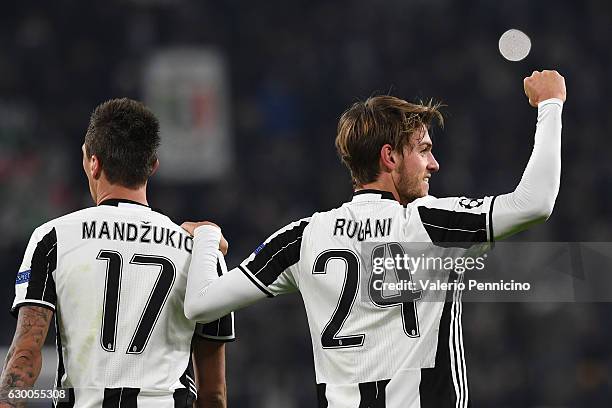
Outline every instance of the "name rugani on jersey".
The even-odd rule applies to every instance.
[[[384,238],[391,234],[391,230],[392,218],[378,219],[373,219],[367,218],[364,220],[354,220],[342,218],[337,218],[334,223],[333,236],[343,236],[345,235],[350,238],[355,238],[359,241],[364,241],[369,239]]]

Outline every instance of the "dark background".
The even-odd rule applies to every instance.
[[[611,241],[612,167],[610,159],[612,116],[609,100],[612,80],[612,3],[604,1],[452,1],[448,0],[330,1],[147,1],[90,2],[58,1],[3,2],[0,18],[0,212],[3,308],[9,309],[14,294],[13,281],[31,230],[49,219],[91,204],[81,165],[80,148],[91,111],[101,101],[120,96],[142,99],[142,74],[147,57],[160,48],[181,45],[204,45],[218,49],[226,59],[231,90],[232,138],[236,160],[230,171],[218,180],[191,184],[165,183],[153,177],[148,199],[178,222],[187,219],[213,219],[222,225],[231,245],[229,267],[234,266],[271,233],[291,221],[340,205],[351,196],[350,179],[336,156],[333,142],[338,116],[353,102],[375,93],[390,93],[409,100],[434,98],[446,104],[446,128],[434,131],[434,151],[442,170],[432,178],[430,193],[437,196],[497,194],[511,191],[518,182],[531,150],[536,116],[523,94],[522,79],[534,70],[556,69],[566,77],[568,100],[564,108],[562,184],[551,220],[512,239],[539,241]],[[610,372],[612,332],[610,304],[465,304],[463,324],[473,407],[607,407],[612,399]],[[299,295],[255,305],[237,315],[238,342],[227,346],[230,407],[315,407],[311,344]],[[506,62],[498,52],[498,37],[509,28],[520,28],[532,38],[532,53],[522,62]],[[6,312],[1,319],[0,343],[9,346],[15,322]]]

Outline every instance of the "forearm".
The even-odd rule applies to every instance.
[[[209,390],[200,392],[198,390],[198,397],[194,407],[201,408],[227,408],[227,402],[226,389],[223,390],[217,390],[213,391]]]
[[[41,350],[45,340],[52,315],[52,311],[38,307],[23,306],[19,312],[17,328],[14,338],[7,355],[0,380],[0,403],[5,404],[1,406],[25,406],[24,402],[18,403],[8,397],[9,390],[17,388],[31,388],[39,376],[42,364],[42,357]]]
[[[18,389],[31,388],[38,377],[42,364],[42,357],[39,350],[15,348],[13,344],[9,349],[2,372],[0,395],[0,407],[26,407],[25,401],[18,401],[10,397],[9,392],[13,389]]]
[[[253,285],[237,267],[219,278],[216,269],[220,236],[220,231],[214,227],[206,226],[197,228],[194,235],[193,253],[188,275],[184,311],[187,318],[200,322],[206,323],[214,320],[267,296]]]
[[[520,182],[513,192],[496,197],[492,212],[492,220],[495,239],[501,239],[525,229],[534,224],[544,221],[551,215],[559,189],[561,168],[561,124],[562,102],[555,99],[550,99],[541,103],[538,108],[538,117],[533,150]]]
[[[18,402],[8,396],[11,389],[24,389],[31,388],[34,384],[40,373],[42,365],[42,356],[40,350],[36,350],[31,348],[18,348],[13,344],[9,349],[4,365],[1,379],[0,402],[4,406],[26,407],[25,402]]]
[[[9,349],[5,362],[2,375],[1,382],[3,390],[10,388],[29,388],[34,384],[40,373],[42,365],[42,354],[40,350],[28,346],[17,348],[13,344]]]
[[[227,394],[225,372],[225,344],[208,341],[198,336],[194,337],[193,352],[193,363],[198,391],[198,398],[195,406],[198,408],[227,408]]]

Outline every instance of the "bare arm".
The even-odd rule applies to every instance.
[[[54,312],[43,307],[33,306],[22,306],[19,310],[16,332],[8,352],[0,379],[1,388],[0,393],[0,407],[25,407],[25,402],[19,402],[8,399],[8,392],[13,388],[29,388],[33,386],[40,373],[42,362],[42,356],[41,351],[48,332],[50,322]]]
[[[227,408],[227,396],[225,374],[225,343],[208,341],[196,335],[193,342],[193,363],[196,383],[198,390],[198,398],[195,404],[196,408]]]

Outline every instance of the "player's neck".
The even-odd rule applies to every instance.
[[[371,189],[376,190],[382,191],[386,191],[392,193],[395,199],[399,202],[400,198],[396,188],[393,182],[390,178],[381,177],[377,180],[371,183],[364,184],[355,188],[355,191]]]
[[[148,206],[146,195],[146,184],[135,189],[128,188],[120,185],[103,183],[104,185],[99,186],[96,201],[96,205],[97,205],[106,200],[113,199],[128,200]]]

